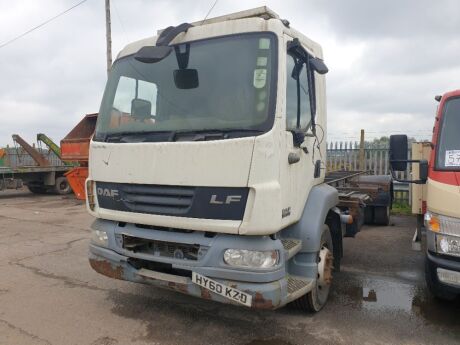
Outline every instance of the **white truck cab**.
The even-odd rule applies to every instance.
[[[265,6],[255,9],[165,29],[154,36],[127,45],[119,54],[113,65],[102,101],[95,133],[90,145],[89,176],[87,180],[87,209],[96,219],[92,226],[92,241],[90,247],[90,264],[96,271],[111,277],[164,287],[200,297],[257,308],[275,309],[295,300],[302,307],[317,311],[326,303],[331,282],[333,261],[336,266],[341,258],[342,230],[337,190],[324,183],[326,151],[326,120],[325,67],[320,46],[297,31]]]

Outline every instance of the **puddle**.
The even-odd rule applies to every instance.
[[[398,310],[406,312],[410,312],[412,308],[412,302],[417,293],[417,288],[412,285],[377,279],[367,280],[369,279],[347,279],[340,284],[337,284],[337,292],[339,300],[356,308],[373,311]]]
[[[370,310],[402,310],[408,312],[410,312],[412,308],[412,302],[416,293],[416,289],[412,286],[389,282],[373,281],[367,283],[362,289],[362,308]]]
[[[411,284],[381,277],[375,278],[362,277],[362,275],[352,277],[348,276],[343,276],[336,285],[335,292],[332,299],[336,299],[336,303],[350,306],[355,309],[366,311],[380,315],[392,315],[399,312],[407,315],[410,317],[416,317],[426,324],[431,324],[446,327],[450,326],[460,331],[460,324],[458,321],[458,315],[460,315],[460,298],[455,301],[449,302],[440,301],[432,297],[427,290],[423,280],[417,284]],[[402,274],[408,277],[409,275]]]

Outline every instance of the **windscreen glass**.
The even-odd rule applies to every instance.
[[[445,103],[438,143],[436,165],[437,169],[444,170],[460,170],[460,98],[453,98]]]
[[[119,59],[113,66],[102,101],[96,131],[95,140],[104,140],[111,135],[120,133],[133,135],[157,132],[180,132],[201,130],[250,130],[267,131],[273,125],[276,71],[276,44],[274,35],[267,33],[229,36],[192,42],[175,46],[169,56],[157,63],[144,63],[136,60],[133,55]]]

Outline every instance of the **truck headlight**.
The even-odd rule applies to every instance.
[[[108,247],[108,237],[107,232],[100,230],[92,230],[91,235],[91,242],[96,245],[104,247]]]
[[[460,256],[460,237],[441,234],[436,234],[436,248],[438,253],[449,255]]]
[[[279,261],[279,253],[277,250],[265,251],[258,251],[239,249],[227,249],[224,253],[224,262],[229,265],[238,267],[259,268],[269,268],[275,266]]]
[[[427,229],[436,233],[439,233],[447,235],[456,236],[460,236],[460,218],[456,218],[443,215],[436,214],[431,212],[427,212],[424,217],[425,221],[425,225]]]

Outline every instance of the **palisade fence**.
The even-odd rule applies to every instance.
[[[4,148],[5,153],[6,153],[4,165],[9,167],[14,168],[29,166],[36,166],[37,164],[29,154],[21,147],[8,147]],[[61,166],[64,164],[59,157],[53,152],[51,150],[40,148],[35,147],[50,163],[51,166]]]
[[[327,168],[328,172],[341,170],[352,171],[360,170],[360,144],[357,142],[329,142],[327,145]],[[390,174],[389,157],[389,146],[384,146],[377,147],[369,143],[365,143],[363,151],[363,170],[372,175],[385,175]],[[410,204],[410,188],[408,183],[400,183],[395,181],[394,185],[395,195],[395,202],[406,204]],[[397,177],[401,179],[410,179],[410,168],[411,164],[408,164],[408,168],[405,172],[396,172]],[[409,147],[408,156],[411,160],[411,150]]]

